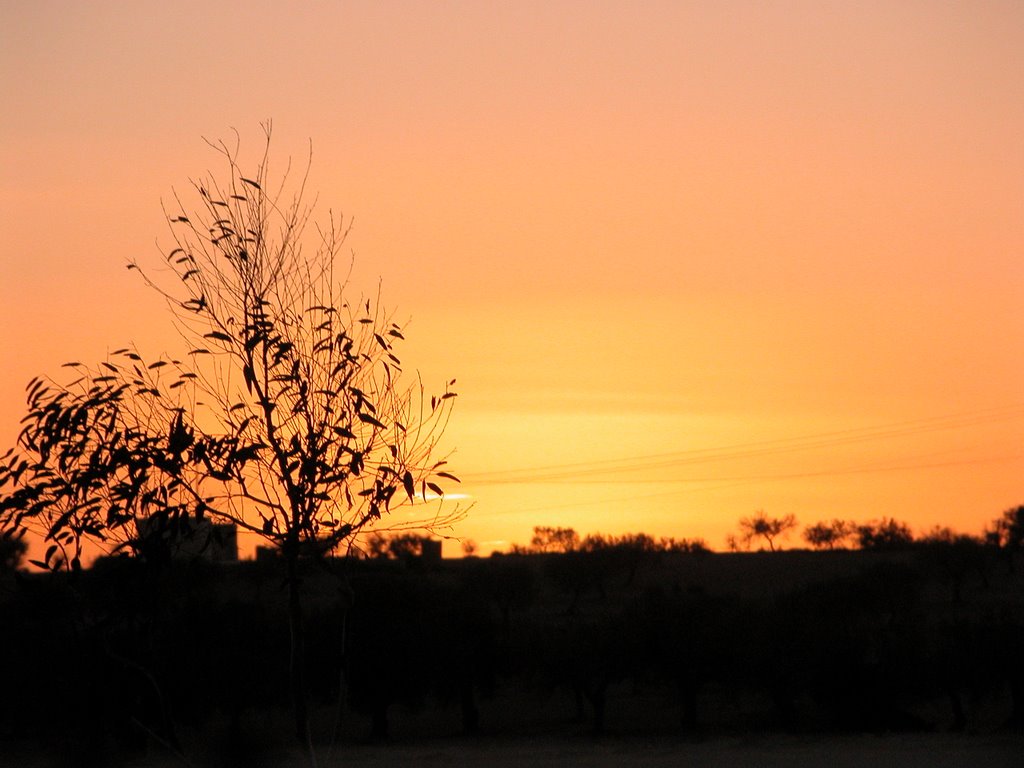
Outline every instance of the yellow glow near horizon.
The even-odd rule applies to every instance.
[[[162,308],[124,268],[126,261],[160,257],[153,240],[166,237],[159,203],[215,162],[200,137],[232,139],[231,125],[240,129],[243,158],[259,151],[259,120],[274,118],[277,168],[313,149],[311,187],[325,208],[353,215],[354,288],[372,292],[382,279],[384,302],[409,319],[402,360],[431,386],[456,376],[459,401],[444,444],[474,508],[452,534],[484,542],[526,542],[533,525],[570,525],[579,531],[702,537],[717,548],[739,518],[760,509],[801,519],[898,517],[920,530],[938,523],[973,532],[1024,497],[1024,312],[1024,79],[1024,5],[1003,2],[899,4],[653,2],[641,6],[528,1],[498,8],[476,4],[349,3],[345,8],[184,1],[179,3],[7,4],[1,6],[4,125],[0,127],[0,320],[5,330],[5,373],[0,379],[0,444],[16,438],[26,381],[71,359],[94,360],[131,340],[154,355],[175,345]],[[790,448],[687,464],[681,456],[772,441]],[[797,448],[800,439],[835,432],[865,438]],[[667,454],[678,458],[645,471],[642,463]]]

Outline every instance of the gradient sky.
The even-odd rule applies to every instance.
[[[265,2],[0,2],[0,299],[4,360],[0,384],[0,440],[8,446],[17,434],[26,381],[71,359],[97,360],[129,340],[156,354],[168,343],[165,314],[124,263],[159,258],[158,239],[167,240],[159,202],[216,163],[201,138],[243,137],[243,158],[258,155],[261,120],[273,118],[278,166],[313,144],[312,182],[322,204],[354,217],[355,285],[372,292],[382,280],[384,301],[409,321],[404,362],[438,385],[456,376],[461,397],[448,435],[453,467],[476,504],[454,532],[489,548],[528,540],[533,524],[568,525],[578,530],[704,538],[718,548],[738,519],[760,509],[810,522],[895,516],[919,529],[940,523],[973,532],[1024,496],[1024,5],[1018,2],[513,2],[312,2],[294,6]]]

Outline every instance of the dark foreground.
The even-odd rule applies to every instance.
[[[367,748],[346,750],[325,765],[377,766],[392,765],[473,766],[487,765],[491,768],[553,767],[562,765],[603,767],[626,766],[686,766],[690,768],[745,766],[801,768],[815,766],[834,768],[885,768],[947,768],[975,766],[1018,768],[1024,761],[1024,740],[1018,737],[983,736],[918,735],[912,736],[857,736],[833,738],[775,736],[714,739],[699,743],[668,740],[642,740],[560,741],[544,740],[486,741],[458,744],[395,745],[385,750]]]
[[[322,766],[415,764],[438,765],[657,765],[862,766],[1024,765],[1024,568],[995,549],[947,547],[897,552],[802,552],[668,556],[628,551],[447,561],[324,562],[304,573],[306,642],[303,651],[311,729]],[[0,592],[0,659],[4,660],[0,714],[0,766],[298,766],[289,696],[289,634],[278,563],[149,563],[124,559],[72,576],[9,575]]]
[[[587,766],[594,768],[626,766],[708,768],[727,768],[746,766],[761,768],[960,768],[979,765],[988,768],[1019,768],[1024,762],[1024,738],[1017,735],[989,735],[918,734],[906,735],[821,737],[815,736],[753,736],[716,738],[697,743],[670,739],[563,739],[537,738],[457,740],[428,740],[384,745],[344,746],[317,754],[320,768],[409,765],[446,767],[455,766],[498,768],[541,768],[561,766]],[[250,756],[244,764],[269,768],[297,768],[308,764],[300,754],[279,753]],[[2,768],[48,768],[68,764],[38,757],[27,751],[13,751],[0,758]],[[138,768],[169,768],[194,764],[170,757],[153,757],[123,763]]]

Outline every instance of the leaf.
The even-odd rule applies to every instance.
[[[228,342],[233,341],[232,337],[227,334],[220,331],[213,331],[204,335],[204,338],[209,338],[221,341]]]
[[[414,498],[415,492],[414,482],[412,474],[410,471],[406,471],[402,479],[403,486],[411,501]]]
[[[244,177],[240,177],[240,180],[245,183],[248,184],[258,190],[261,190],[261,187],[258,182]]]
[[[436,484],[431,482],[427,482],[425,486],[438,496],[443,496],[444,493],[441,487]]]
[[[385,429],[385,425],[371,415],[364,413],[359,413],[358,415],[359,419],[365,423],[367,423],[377,427],[381,429]]]
[[[354,476],[359,476],[364,466],[363,455],[358,452],[353,452],[351,460],[349,464],[349,470]]]
[[[262,343],[267,343],[267,337],[265,333],[260,331],[254,333],[246,340],[244,346],[246,352],[251,352],[257,348]]]
[[[455,476],[447,472],[436,472],[435,475],[437,477],[448,479],[461,484],[461,480]]]
[[[233,460],[244,463],[256,460],[259,458],[260,451],[268,446],[258,443],[241,448],[234,453]]]

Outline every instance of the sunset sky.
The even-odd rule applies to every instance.
[[[60,375],[65,360],[98,360],[127,341],[158,355],[169,342],[166,312],[124,264],[158,259],[167,233],[160,202],[217,163],[203,140],[241,136],[243,161],[259,159],[262,120],[273,119],[276,166],[313,148],[311,183],[321,205],[353,217],[354,286],[382,295],[408,329],[403,361],[437,386],[457,377],[460,400],[447,436],[451,464],[475,506],[453,533],[489,549],[528,540],[534,524],[705,539],[718,549],[739,518],[760,510],[810,522],[897,516],[919,531],[938,523],[973,532],[1024,498],[1024,7],[1021,2],[383,2],[0,2],[0,299],[4,360],[0,384],[0,443],[13,444],[24,409],[24,385],[36,374]]]

